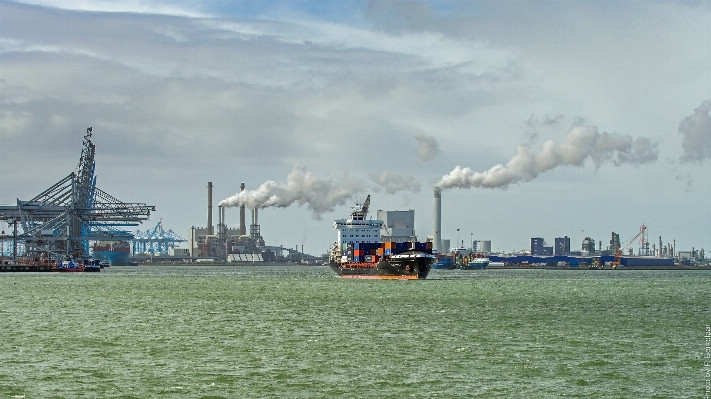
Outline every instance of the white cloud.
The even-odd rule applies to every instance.
[[[687,162],[696,161],[701,162],[707,158],[711,158],[711,100],[706,100],[695,109],[693,114],[686,117],[680,122],[679,132],[683,137],[682,145],[683,149],[682,161]]]
[[[439,147],[439,143],[435,137],[423,134],[419,134],[414,137],[419,142],[419,146],[416,152],[417,156],[423,161],[427,161],[431,160],[438,155],[441,151]]]
[[[22,3],[66,10],[77,11],[111,13],[126,13],[149,14],[175,16],[195,18],[202,18],[209,16],[195,9],[195,5],[199,2],[187,1],[161,1],[127,0],[118,1],[110,0],[17,0]]]

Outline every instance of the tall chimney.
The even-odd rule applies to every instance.
[[[208,182],[208,218],[207,223],[208,235],[212,235],[214,234],[212,222],[212,191],[213,185],[212,187],[212,182]]]
[[[246,227],[245,216],[246,218],[245,210],[245,206],[244,204],[240,206],[240,228],[239,226],[240,231],[239,234],[242,235],[246,235]],[[240,192],[241,192],[245,190],[245,184],[243,181],[240,186]]]
[[[433,236],[434,238],[433,249],[439,252],[441,249],[441,189],[438,187],[434,187],[434,218],[433,216],[434,223],[434,232]]]
[[[225,208],[221,206],[218,205],[218,218],[217,233],[218,235],[222,235],[224,227],[224,212]]]

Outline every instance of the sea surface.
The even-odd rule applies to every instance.
[[[0,398],[543,398],[703,398],[706,393],[705,334],[711,322],[711,271],[533,270],[433,271],[427,280],[411,281],[339,279],[328,267],[276,266],[114,266],[97,273],[0,273]]]

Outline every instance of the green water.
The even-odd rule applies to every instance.
[[[326,267],[185,267],[111,267],[99,273],[43,274],[0,273],[0,398],[266,398],[363,397],[568,398],[702,398],[705,393],[704,333],[711,320],[710,271],[573,271],[543,270],[433,271],[427,281],[383,281],[340,279]]]

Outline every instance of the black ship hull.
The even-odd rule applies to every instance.
[[[436,262],[436,258],[428,252],[416,250],[409,250],[389,257],[376,263],[340,263],[331,259],[330,266],[341,278],[388,279],[425,279]]]

